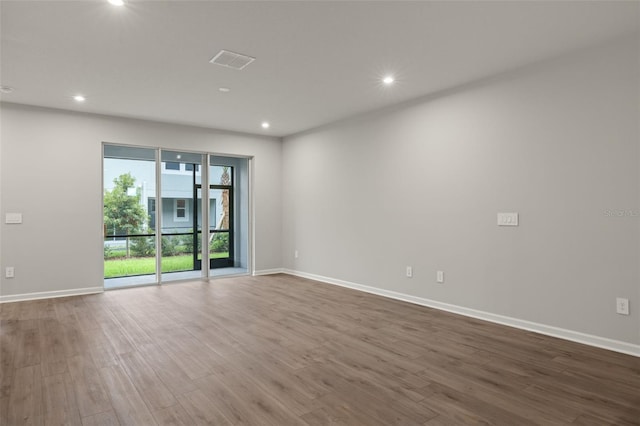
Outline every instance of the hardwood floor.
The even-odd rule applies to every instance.
[[[123,290],[94,295],[0,304],[0,425],[316,425],[430,425],[492,424],[501,425],[636,425],[640,424],[640,359],[372,295],[284,275],[244,277]]]

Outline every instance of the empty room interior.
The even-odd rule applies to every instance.
[[[14,1],[0,0],[0,425],[468,425],[640,425],[640,1]]]

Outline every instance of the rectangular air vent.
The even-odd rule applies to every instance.
[[[227,67],[239,70],[241,70],[255,60],[255,58],[245,55],[232,52],[230,51],[222,50],[210,60],[210,63]]]

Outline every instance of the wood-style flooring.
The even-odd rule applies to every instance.
[[[115,291],[104,294],[0,304],[0,425],[275,425],[459,425],[468,424],[525,425],[640,425],[640,358],[620,354],[355,291],[285,275],[234,278]]]

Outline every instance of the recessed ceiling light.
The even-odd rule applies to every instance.
[[[83,102],[87,99],[82,95],[76,95],[72,98],[77,102]]]
[[[382,81],[385,85],[390,85],[395,81],[393,77],[389,75],[387,76],[385,76]]]
[[[118,6],[123,6],[124,4],[124,0],[108,0],[108,1],[111,5]]]
[[[0,86],[0,92],[6,94],[12,93],[15,90],[12,87],[8,86]]]
[[[261,123],[261,125],[263,129],[268,129],[270,127],[270,123],[265,121]]]
[[[177,155],[176,156],[177,159],[181,159],[181,155],[179,154]]]
[[[218,90],[221,92],[226,93],[230,92],[230,89],[226,87],[220,87]]]

